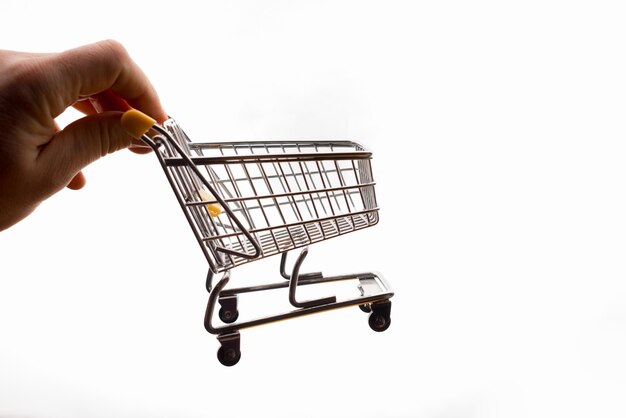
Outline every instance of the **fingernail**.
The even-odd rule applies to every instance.
[[[122,128],[130,135],[134,138],[139,139],[144,134],[149,131],[152,126],[156,124],[157,121],[140,111],[135,109],[127,110],[122,116],[121,121]]]

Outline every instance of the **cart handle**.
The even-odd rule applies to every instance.
[[[224,247],[216,246],[216,250],[230,255],[248,259],[253,259],[258,258],[261,254],[261,248],[258,242],[236,216],[221,196],[205,178],[191,159],[174,138],[163,127],[156,123],[154,119],[135,109],[131,109],[123,114],[121,120],[122,128],[133,137],[140,139],[152,148],[156,153],[159,145],[148,136],[146,134],[151,128],[160,134],[175,148],[187,165],[202,182],[204,185],[220,204],[227,214],[236,225],[251,244],[253,248],[252,254],[233,250]]]

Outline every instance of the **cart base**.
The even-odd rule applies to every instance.
[[[226,272],[213,289],[211,271],[207,278],[207,288],[209,294],[204,323],[206,330],[216,336],[221,345],[218,351],[218,359],[225,367],[237,364],[241,356],[239,331],[243,329],[311,314],[358,305],[361,310],[369,314],[369,327],[378,333],[387,330],[391,322],[391,299],[393,291],[381,275],[373,272],[336,276],[325,277],[320,273],[299,274],[299,269],[308,252],[305,247],[295,263],[292,275],[285,274],[286,252],[281,260],[281,275],[288,280],[259,286],[225,289],[230,279],[230,271]],[[289,301],[296,309],[274,315],[238,322],[238,294],[265,291],[281,288],[289,288]],[[345,281],[354,280],[360,296],[339,300],[334,296],[300,302],[296,297],[296,290],[302,286]],[[213,326],[213,315],[218,302],[220,306],[218,314],[224,325]]]

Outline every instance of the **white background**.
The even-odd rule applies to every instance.
[[[7,1],[0,1],[2,48],[29,51],[57,51],[106,38],[119,39],[156,85],[165,107],[195,140],[285,139],[353,139],[372,149],[382,222],[374,228],[311,246],[308,268],[331,273],[370,270],[382,271],[395,289],[391,329],[379,334],[368,329],[366,316],[355,307],[242,331],[242,362],[230,369],[216,362],[217,341],[203,329],[206,264],[155,157],[120,152],[87,167],[88,186],[80,192],[64,191],[47,201],[29,218],[0,235],[0,416],[19,417],[508,417],[624,417],[626,385],[626,161],[626,10],[620,1],[293,1],[127,2]],[[279,260],[269,259],[235,270],[233,280],[273,275]],[[71,113],[60,119],[63,124],[77,115]]]

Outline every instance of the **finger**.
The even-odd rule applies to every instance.
[[[131,106],[124,100],[111,90],[109,89],[104,91],[77,101],[72,106],[76,109],[87,115],[109,111],[120,111],[124,112],[131,109]]]
[[[87,99],[82,99],[75,102],[72,105],[75,109],[86,115],[91,115],[99,112],[94,108],[94,107],[89,98],[85,98]]]
[[[68,125],[54,136],[41,151],[37,161],[41,174],[50,188],[60,189],[70,183],[79,171],[92,162],[106,155],[127,147],[131,145],[133,138],[123,130],[120,121],[122,112],[107,112],[105,113],[86,116]]]
[[[151,153],[152,152],[152,148],[142,143],[143,144],[136,144],[132,145],[128,148],[131,152],[142,155]]]
[[[131,106],[123,99],[116,94],[112,90],[108,89],[95,95],[90,97],[89,99],[94,109],[99,113],[107,111],[120,111],[124,112],[131,109]]]
[[[130,105],[126,101],[122,99],[109,89],[76,103],[81,103],[83,113],[88,115],[110,111],[122,111],[124,112],[131,109]],[[133,143],[129,146],[129,150],[138,154],[145,154],[149,153],[153,150],[141,140],[133,140]]]
[[[83,188],[86,184],[86,178],[83,173],[82,171],[79,171],[72,179],[68,185],[66,187],[72,190],[79,190]]]
[[[57,116],[67,108],[81,98],[95,95],[109,89],[131,106],[151,116],[161,123],[167,119],[167,115],[160,103],[157,93],[148,79],[139,67],[130,57],[122,45],[114,41],[105,41],[84,46],[58,54],[47,55],[40,57],[42,73],[30,80],[34,87],[46,93],[53,118]]]

